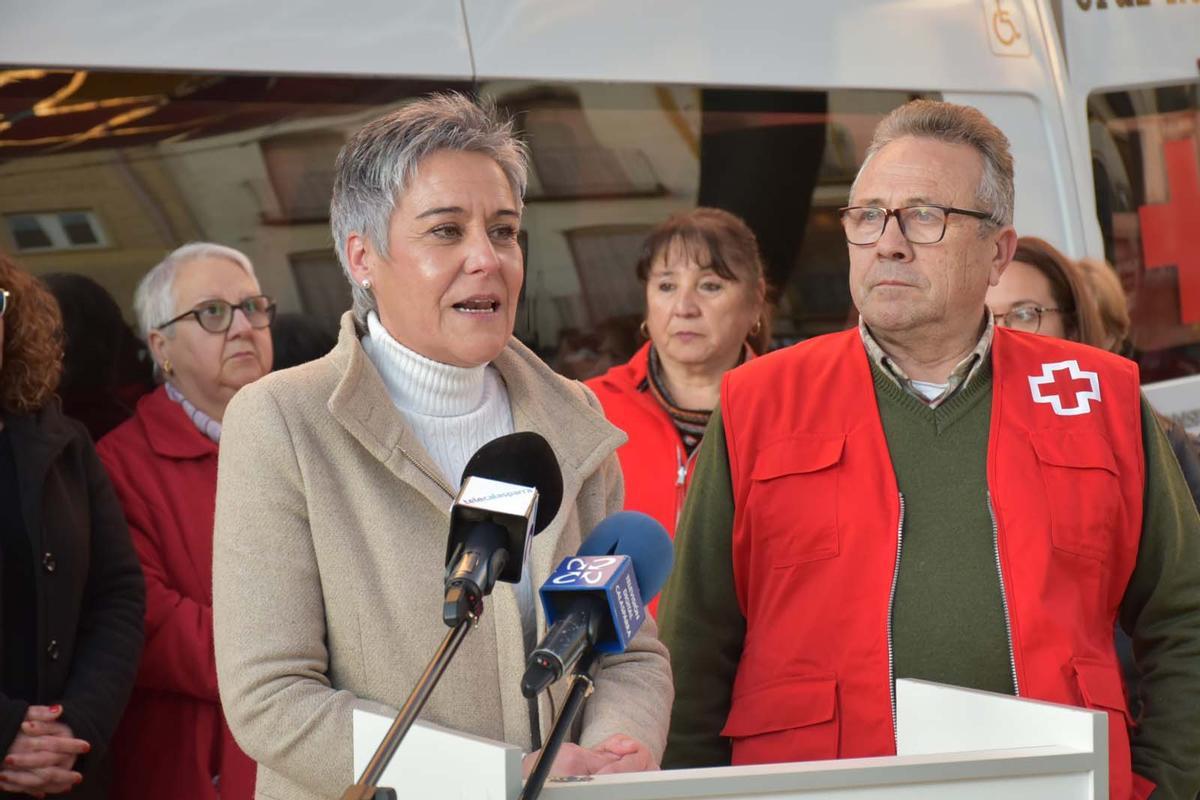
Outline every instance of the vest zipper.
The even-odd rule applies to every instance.
[[[1020,696],[1020,692],[1016,666],[1010,614],[1003,572],[1001,564],[998,535],[998,524],[993,508],[990,490],[987,496],[987,504],[992,526],[995,562],[1000,585],[1002,605],[1009,653],[1011,674],[1015,696]]]
[[[887,627],[887,641],[889,680],[894,744],[898,750],[897,712],[894,666],[893,618],[895,596],[897,587],[903,541],[903,530],[905,511],[905,501],[902,493],[899,493],[899,520],[897,528],[897,549],[892,582],[889,597]]]

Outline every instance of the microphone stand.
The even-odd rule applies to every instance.
[[[478,606],[464,614],[447,634],[424,672],[406,701],[357,782],[343,793],[340,800],[396,800],[395,790],[388,788],[377,788],[376,784],[391,761],[400,744],[415,721],[471,628],[477,623],[482,610],[481,601]]]
[[[594,690],[594,672],[598,656],[592,648],[588,648],[578,661],[567,698],[553,725],[549,738],[542,749],[532,771],[523,788],[518,800],[537,800],[548,777],[557,754],[565,740],[576,716],[586,698],[590,696]]]

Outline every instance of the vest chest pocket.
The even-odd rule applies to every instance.
[[[1040,431],[1032,433],[1031,438],[1047,493],[1052,543],[1056,549],[1103,562],[1110,559],[1115,532],[1120,523],[1122,507],[1121,487],[1111,444],[1099,432],[1083,431]]]
[[[838,487],[845,436],[799,436],[786,439],[764,449],[756,459],[750,474],[751,484],[747,500],[747,511],[755,544],[761,544],[771,566],[780,567],[835,557],[839,552],[838,519]]]

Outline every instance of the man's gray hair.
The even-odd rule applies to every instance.
[[[422,160],[440,150],[477,152],[493,158],[507,177],[519,209],[527,185],[528,157],[525,145],[514,136],[512,121],[499,113],[492,102],[476,102],[461,93],[438,93],[415,101],[365,125],[343,147],[336,160],[330,215],[336,254],[351,285],[355,319],[364,324],[368,312],[376,309],[375,297],[353,279],[346,258],[346,243],[352,232],[365,236],[379,255],[388,256],[388,230],[391,216],[403,192],[407,189]]]
[[[969,145],[980,154],[983,164],[982,175],[976,196],[981,209],[991,216],[984,223],[996,227],[1012,224],[1015,198],[1013,175],[1013,162],[1008,137],[977,108],[945,102],[919,99],[905,104],[889,113],[876,128],[859,175],[875,154],[888,144],[905,137],[927,138],[946,143]]]
[[[257,285],[257,280],[251,260],[243,252],[227,246],[209,242],[193,242],[184,245],[171,252],[141,279],[134,293],[134,308],[137,319],[139,333],[143,340],[148,340],[149,332],[177,315],[174,303],[173,289],[179,268],[188,263],[200,259],[223,259],[232,262],[242,268]]]

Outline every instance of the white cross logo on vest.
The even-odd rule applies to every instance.
[[[1101,394],[1097,372],[1081,370],[1076,360],[1042,364],[1042,376],[1028,376],[1032,397],[1035,403],[1049,404],[1058,416],[1074,416],[1090,413],[1091,401],[1101,402]],[[1063,404],[1064,395],[1069,397],[1074,387],[1074,405],[1067,407]],[[1077,382],[1087,382],[1088,389],[1079,389]],[[1052,393],[1043,393],[1043,387],[1048,387]],[[1056,378],[1055,373],[1067,372]]]

